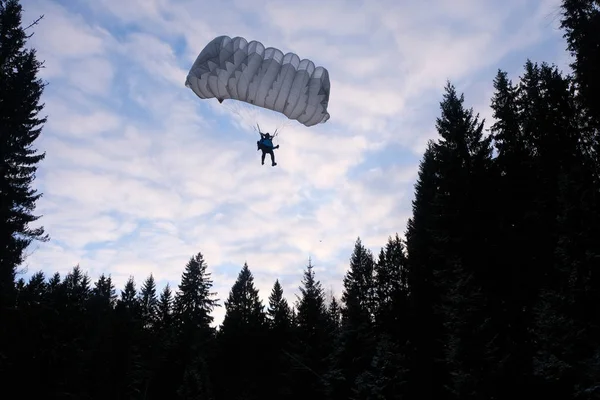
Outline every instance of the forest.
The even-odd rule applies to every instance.
[[[45,84],[38,76],[42,63],[28,46],[21,4],[16,0],[0,0],[0,323],[0,371],[6,398],[263,400],[267,398],[340,400],[495,399],[533,398],[600,399],[600,96],[600,0],[562,0],[560,22],[572,64],[568,74],[547,63],[524,60],[523,71],[515,82],[501,69],[493,79],[494,93],[490,104],[495,122],[488,127],[450,81],[443,90],[435,126],[439,135],[423,154],[414,191],[412,213],[403,235],[393,234],[374,255],[357,239],[344,277],[341,298],[328,298],[309,259],[294,303],[288,303],[278,280],[274,282],[266,305],[262,302],[249,266],[244,264],[224,303],[226,314],[220,326],[214,327],[212,313],[217,304],[209,265],[200,248],[183,268],[179,286],[158,288],[153,276],[132,278],[118,292],[109,276],[90,277],[80,265],[64,276],[39,271],[26,280],[19,273],[31,243],[50,240],[44,228],[31,229],[30,224],[38,219],[34,205],[41,195],[32,188],[38,165],[45,157],[33,147],[46,121],[41,100]]]

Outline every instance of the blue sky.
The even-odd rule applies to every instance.
[[[45,15],[30,41],[46,64],[41,77],[50,83],[43,97],[49,118],[37,147],[48,155],[40,167],[36,185],[44,194],[36,209],[53,240],[33,247],[26,264],[27,276],[36,271],[67,273],[77,263],[95,280],[102,273],[111,274],[119,290],[131,274],[139,286],[151,272],[162,287],[167,281],[176,288],[187,260],[199,251],[204,254],[221,300],[225,299],[244,262],[248,263],[265,303],[274,282],[279,277],[288,299],[293,301],[310,254],[322,285],[338,297],[353,245],[358,236],[377,254],[390,235],[403,234],[410,214],[417,169],[427,140],[436,136],[435,123],[445,82],[449,78],[466,97],[466,102],[491,123],[489,104],[493,79],[499,67],[517,79],[527,58],[554,63],[565,70],[568,60],[558,22],[559,0],[432,0],[426,3],[385,0],[346,1],[180,0],[25,0],[24,24]],[[252,124],[255,117],[267,131],[283,120],[253,108],[218,105],[217,100],[200,100],[184,84],[188,70],[206,43],[220,35],[240,36],[295,53],[329,69],[332,86],[329,107],[329,122],[309,128],[289,122],[278,137],[277,167],[261,166]],[[217,324],[224,314],[223,306],[214,312]]]

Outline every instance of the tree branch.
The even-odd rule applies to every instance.
[[[43,13],[40,17],[35,20],[29,25],[23,29],[25,31],[37,25],[44,17]],[[27,36],[27,38],[29,38],[33,36],[33,32],[31,35]]]

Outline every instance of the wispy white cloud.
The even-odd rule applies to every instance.
[[[44,194],[38,209],[53,241],[38,245],[28,261],[29,270],[66,272],[78,263],[95,278],[102,272],[111,274],[120,288],[132,274],[140,285],[151,272],[159,282],[176,286],[187,260],[199,250],[205,255],[220,298],[225,299],[244,261],[249,263],[264,300],[278,277],[292,302],[309,255],[324,286],[338,294],[356,236],[377,253],[390,234],[403,233],[410,212],[417,167],[427,139],[435,136],[434,124],[445,79],[451,79],[466,96],[466,102],[488,119],[492,80],[498,67],[517,75],[529,53],[564,66],[566,58],[554,16],[559,0],[523,1],[438,0],[422,5],[388,1],[270,1],[112,0],[86,1],[32,0],[25,3],[25,22],[45,14],[31,41],[46,64],[41,76],[50,83],[44,98],[49,119],[38,147],[48,153],[35,183]],[[252,127],[255,109],[240,107],[248,119],[240,120],[232,102],[201,101],[184,84],[188,68],[206,43],[218,34],[238,35],[296,53],[328,68],[331,76],[330,121],[309,129],[289,123],[279,137],[278,167],[261,166]],[[260,113],[261,127],[275,128],[274,114]],[[215,314],[218,323],[225,311],[221,308]]]

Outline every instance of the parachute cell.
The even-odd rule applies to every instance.
[[[301,60],[298,55],[291,53],[284,54],[281,50],[271,47],[267,48],[258,41],[248,41],[241,37],[219,36],[209,42],[196,59],[188,74],[185,84],[201,99],[217,98],[220,102],[226,99],[233,99],[282,113],[290,119],[296,120],[307,127],[326,122],[330,117],[327,110],[330,91],[330,84],[328,70],[321,66],[316,67],[312,61],[305,59]]]

